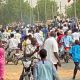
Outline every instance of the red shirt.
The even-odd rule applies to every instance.
[[[57,37],[58,46],[61,47],[62,43],[60,43],[61,40],[64,35],[65,34],[62,34]]]

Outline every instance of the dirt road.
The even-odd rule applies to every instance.
[[[9,64],[11,65],[6,65],[6,73],[5,80],[19,80],[19,77],[21,73],[22,69],[22,65],[21,64],[15,65]],[[68,63],[69,64],[62,63],[62,67],[58,69],[59,75],[61,79],[62,80],[72,80],[72,77],[73,73],[72,75],[74,66],[72,62]],[[80,72],[78,72],[76,79],[76,80],[80,80]]]

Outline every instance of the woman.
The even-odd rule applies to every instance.
[[[4,73],[5,61],[5,53],[2,43],[1,39],[0,41],[0,80],[4,80]]]
[[[80,42],[77,40],[76,40],[74,45],[71,47],[70,51],[70,55],[71,55],[75,65],[73,76],[73,80],[75,80],[76,75],[78,70],[80,71],[80,66],[79,68],[80,60]]]

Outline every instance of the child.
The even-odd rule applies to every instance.
[[[80,65],[80,44],[78,40],[76,40],[74,45],[71,47],[70,51],[70,55],[71,55],[75,65],[73,77],[73,80],[75,80],[76,75],[78,70],[80,70],[79,63]]]
[[[47,53],[48,52],[44,49],[43,49],[39,51],[39,56],[40,54],[41,60],[35,65],[34,72],[34,80],[56,80],[54,79],[59,80],[56,70],[54,66],[51,62],[46,59]]]

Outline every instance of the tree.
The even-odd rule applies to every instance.
[[[39,20],[41,21],[45,21],[45,17],[48,19],[52,19],[53,18],[53,14],[54,16],[56,12],[57,15],[57,10],[58,8],[56,2],[55,2],[51,0],[38,0],[36,7],[34,9],[34,14],[37,21],[39,16]],[[45,6],[46,8],[46,15],[45,12]],[[46,2],[46,7],[45,5]],[[55,9],[56,9],[56,10],[55,11]],[[38,11],[37,12],[37,10],[38,10]]]
[[[25,3],[24,0],[6,0],[6,4],[2,5],[0,5],[1,9],[0,7],[0,24],[5,24],[10,23],[16,21],[21,21],[21,17],[22,19],[23,20],[28,21],[26,20],[30,18],[28,17],[30,13],[30,8],[31,8],[28,2],[26,1]]]
[[[68,18],[69,17],[74,17],[75,16],[74,9],[74,3],[72,4],[69,6],[68,6],[66,11],[67,11]],[[77,17],[80,18],[80,0],[76,0],[76,7]]]

